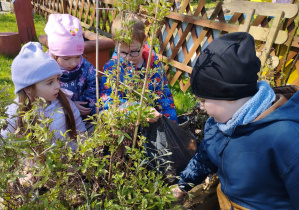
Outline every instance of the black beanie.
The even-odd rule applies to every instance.
[[[213,40],[203,51],[199,56],[191,74],[191,92],[197,96],[203,98],[219,100],[235,100],[254,95],[257,91],[257,81],[258,77],[257,74],[260,69],[261,63],[259,59],[256,55],[254,38],[249,34],[245,32],[236,32],[223,35]]]

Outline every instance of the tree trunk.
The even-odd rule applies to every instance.
[[[0,54],[2,54],[10,56],[16,56],[19,52],[21,48],[21,45],[20,38],[18,33],[10,32],[3,32],[5,33],[0,33]]]

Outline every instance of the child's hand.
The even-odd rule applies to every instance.
[[[152,108],[152,113],[149,113],[155,116],[153,117],[155,118],[147,118],[147,122],[152,123],[157,122],[159,119],[160,118],[162,117],[162,114],[157,111],[156,109]]]
[[[185,193],[184,191],[180,190],[180,188],[178,187],[176,187],[170,190],[173,192],[173,193],[175,197],[175,198],[180,199],[182,198]]]
[[[21,185],[29,185],[30,183],[31,181],[32,183],[32,179],[33,177],[31,173],[27,173],[29,174],[26,174],[24,178],[19,178],[19,181]]]
[[[88,114],[92,111],[91,110],[90,108],[85,108],[87,107],[81,106],[86,104],[89,102],[75,101],[74,102],[76,106],[80,112],[81,113],[79,114],[83,116]]]

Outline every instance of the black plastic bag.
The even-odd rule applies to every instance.
[[[190,133],[171,120],[163,116],[158,122],[154,123],[150,123],[150,125],[147,129],[145,135],[147,139],[146,147],[147,155],[150,157],[151,162],[151,166],[167,174],[170,174],[166,172],[172,171],[170,173],[174,175],[179,175],[180,172],[185,169],[190,159],[195,155],[197,148],[197,142],[195,136]],[[169,152],[173,153],[170,155],[165,155]],[[169,163],[170,160],[173,163]]]

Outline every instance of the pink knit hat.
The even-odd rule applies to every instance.
[[[69,56],[82,55],[84,50],[84,41],[82,33],[82,29],[81,24],[79,19],[68,14],[51,14],[45,27],[45,31],[48,36],[48,45],[50,53],[56,56]]]

